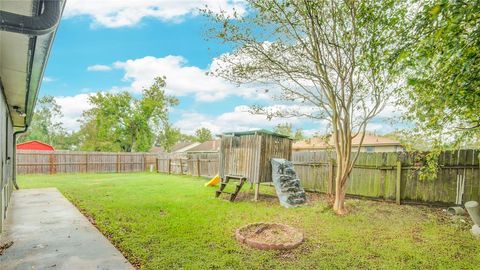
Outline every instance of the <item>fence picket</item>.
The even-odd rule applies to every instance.
[[[124,153],[86,152],[62,151],[41,151],[17,150],[17,174],[45,174],[68,173],[83,173],[87,172],[91,173],[110,172],[138,172],[145,171],[148,166],[156,164],[156,155],[151,153]]]
[[[457,178],[464,178],[463,202],[471,200],[480,200],[480,159],[478,150],[443,151],[439,158],[439,168],[436,181],[419,180],[419,170],[421,166],[421,153],[361,153],[352,171],[347,194],[378,198],[396,202],[403,201],[410,201],[454,204],[457,196]],[[111,153],[56,151],[35,151],[17,150],[17,174],[43,174],[97,172],[135,172],[144,171],[151,165],[155,166],[157,172],[194,175],[204,177],[212,177],[219,173],[219,153],[214,153],[190,155],[186,158],[181,159],[177,156],[167,157],[158,157],[154,154],[148,153]],[[325,193],[334,193],[335,157],[331,152],[295,152],[292,156],[292,161],[303,186],[307,190]],[[225,164],[234,168],[240,164]],[[226,144],[225,151],[231,151]]]

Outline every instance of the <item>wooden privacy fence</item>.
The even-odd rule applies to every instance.
[[[422,165],[422,153],[361,153],[351,173],[347,190],[347,194],[399,202],[404,201],[449,204],[458,204],[470,200],[480,200],[480,179],[479,150],[444,151],[439,155],[437,180],[420,180],[420,169]],[[292,160],[303,187],[309,191],[328,193],[334,193],[334,183],[336,167],[333,152],[319,151],[317,152],[295,152],[292,156]],[[218,155],[197,157],[193,156],[185,159],[164,157],[157,159],[158,172],[178,174],[186,174],[196,176],[215,176],[218,172]]]
[[[420,180],[419,171],[422,165],[421,153],[361,153],[352,171],[347,189],[347,194],[381,199],[393,201],[409,201],[435,203],[459,204],[469,200],[480,200],[480,167],[479,156],[480,150],[443,151],[438,158],[439,171],[435,180]],[[159,157],[150,153],[113,153],[91,152],[51,151],[34,151],[18,150],[17,155],[17,174],[26,174],[84,173],[89,172],[137,172],[150,170],[151,166],[159,172],[207,177],[211,177],[219,173],[219,159],[217,153],[196,155],[189,155],[185,158],[179,158]],[[310,191],[333,193],[336,166],[332,153],[323,151],[317,152],[294,152],[292,158],[295,168],[304,188]]]
[[[186,158],[177,158],[161,157],[157,158],[157,171],[159,172],[173,174],[181,174],[204,177],[213,177],[219,173],[219,161],[218,154],[214,154],[198,155],[190,155]]]
[[[405,201],[457,204],[471,200],[480,200],[480,179],[479,150],[461,150],[457,151],[446,151],[441,153],[438,160],[438,172],[435,180],[420,180],[420,171],[424,154],[420,153],[361,153],[351,173],[347,189],[347,194],[389,200],[398,202]],[[329,193],[333,193],[335,173],[335,163],[332,153],[324,152],[299,152],[293,154],[293,163],[304,188],[313,191]]]
[[[155,171],[156,161],[156,155],[149,153],[127,153],[105,152],[90,152],[68,151],[39,151],[17,150],[17,174],[44,174],[71,173],[126,172],[139,172],[149,170],[151,166]]]

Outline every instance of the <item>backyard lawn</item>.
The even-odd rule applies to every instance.
[[[472,238],[468,230],[470,225],[444,215],[441,210],[415,206],[398,206],[394,204],[361,200],[348,200],[346,204],[351,213],[346,216],[336,216],[329,208],[323,196],[310,195],[314,200],[305,206],[293,209],[286,209],[280,206],[274,197],[262,197],[262,201],[255,203],[250,201],[250,194],[241,196],[239,201],[234,203],[214,198],[215,188],[204,187],[205,180],[200,178],[149,173],[135,174],[88,174],[19,176],[19,185],[24,188],[56,187],[85,214],[90,217],[92,221],[132,263],[142,269],[364,269],[478,269],[480,264],[480,240]],[[284,223],[304,230],[307,239],[304,244],[292,251],[259,251],[241,246],[234,239],[235,229],[246,224],[261,221]],[[262,187],[262,191],[272,192],[271,187]],[[244,186],[245,191],[249,191],[249,186]]]

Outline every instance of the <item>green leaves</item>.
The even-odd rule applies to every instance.
[[[202,143],[211,140],[213,140],[213,137],[211,131],[208,129],[203,127],[201,128],[196,130],[195,133],[196,138],[198,142]]]
[[[47,96],[40,98],[36,107],[32,123],[25,135],[19,138],[19,142],[22,142],[32,140],[38,140],[49,144],[53,146],[57,149],[71,149],[71,144],[67,140],[68,134],[60,122],[62,117],[61,108],[56,102],[54,96]]]
[[[410,44],[407,50],[408,56],[400,59],[405,65],[404,73],[408,82],[406,90],[401,96],[404,103],[408,105],[409,110],[406,117],[417,121],[419,128],[434,135],[446,133],[444,137],[451,139],[463,138],[468,133],[470,138],[478,138],[480,134],[480,115],[479,111],[480,97],[480,4],[476,1],[435,0],[427,3],[421,1],[417,3],[423,8],[412,21],[411,29],[415,29],[406,42]]]
[[[165,124],[163,130],[161,130],[158,134],[157,138],[157,142],[156,144],[161,146],[164,150],[166,152],[170,152],[173,145],[174,146],[179,140],[180,142],[182,134],[179,129],[173,127],[169,124]]]
[[[287,136],[294,140],[300,140],[304,139],[305,136],[304,135],[302,129],[296,129],[294,132],[293,125],[290,123],[286,123],[282,124],[279,124],[275,127],[274,132],[277,133]]]
[[[168,118],[168,114],[170,107],[179,104],[176,98],[166,95],[163,89],[166,86],[164,77],[157,77],[152,86],[143,90],[141,98],[136,98],[127,92],[115,93],[97,93],[96,95],[90,96],[89,100],[93,108],[85,112],[81,130],[82,138],[82,150],[105,151],[123,151],[127,152],[136,151],[147,151],[152,147],[156,137],[162,128],[169,127]]]
[[[430,10],[429,14],[431,15],[432,19],[435,19],[436,17],[440,12],[442,8],[442,5],[438,4],[436,5],[434,5]]]

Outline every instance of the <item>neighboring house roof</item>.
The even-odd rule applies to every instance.
[[[249,135],[264,134],[276,136],[278,137],[289,138],[289,136],[278,133],[276,133],[272,131],[264,129],[261,129],[257,130],[244,131],[234,132],[226,132],[221,135],[228,136],[236,136]]]
[[[317,149],[326,149],[334,147],[334,141],[332,136],[329,139],[327,143],[323,138],[316,137],[296,142],[294,142],[292,147],[294,150]],[[401,142],[388,138],[379,136],[371,135],[365,135],[365,137],[362,146],[401,146]],[[358,146],[361,138],[361,136],[356,136],[352,141],[352,146],[354,147]]]
[[[165,151],[165,149],[163,147],[157,146],[152,147],[150,150],[151,153],[165,154],[174,153],[183,153],[190,149],[199,145],[201,144],[198,142],[180,142],[171,147],[170,152]]]
[[[188,150],[189,153],[194,152],[218,152],[220,149],[220,140],[211,140],[202,143]]]
[[[172,149],[170,149],[170,153],[183,152],[185,152],[181,150],[185,148],[189,149],[192,147],[188,148],[193,144],[195,144],[192,148],[201,143],[195,142],[178,142],[180,143],[176,143],[173,147],[172,145]]]
[[[54,147],[46,143],[40,141],[34,140],[30,141],[29,141],[17,144],[16,147],[17,149],[22,150],[42,150],[53,151],[54,149]]]
[[[33,0],[23,1],[0,1],[0,74],[1,82],[0,86],[3,90],[8,106],[8,111],[12,119],[14,127],[21,128],[29,126],[34,112],[34,108],[43,76],[51,46],[58,26],[65,2],[64,0],[39,1]]]
[[[186,152],[192,148],[197,146],[201,144],[198,142],[180,142],[182,143],[178,143],[172,147],[171,153],[182,153]]]
[[[164,150],[164,148],[159,146],[155,146],[151,148],[149,152],[152,153],[156,153],[160,154],[167,153]]]
[[[173,147],[172,145],[171,152],[174,152],[188,146],[192,144],[194,142],[178,142],[180,143],[176,143]]]

